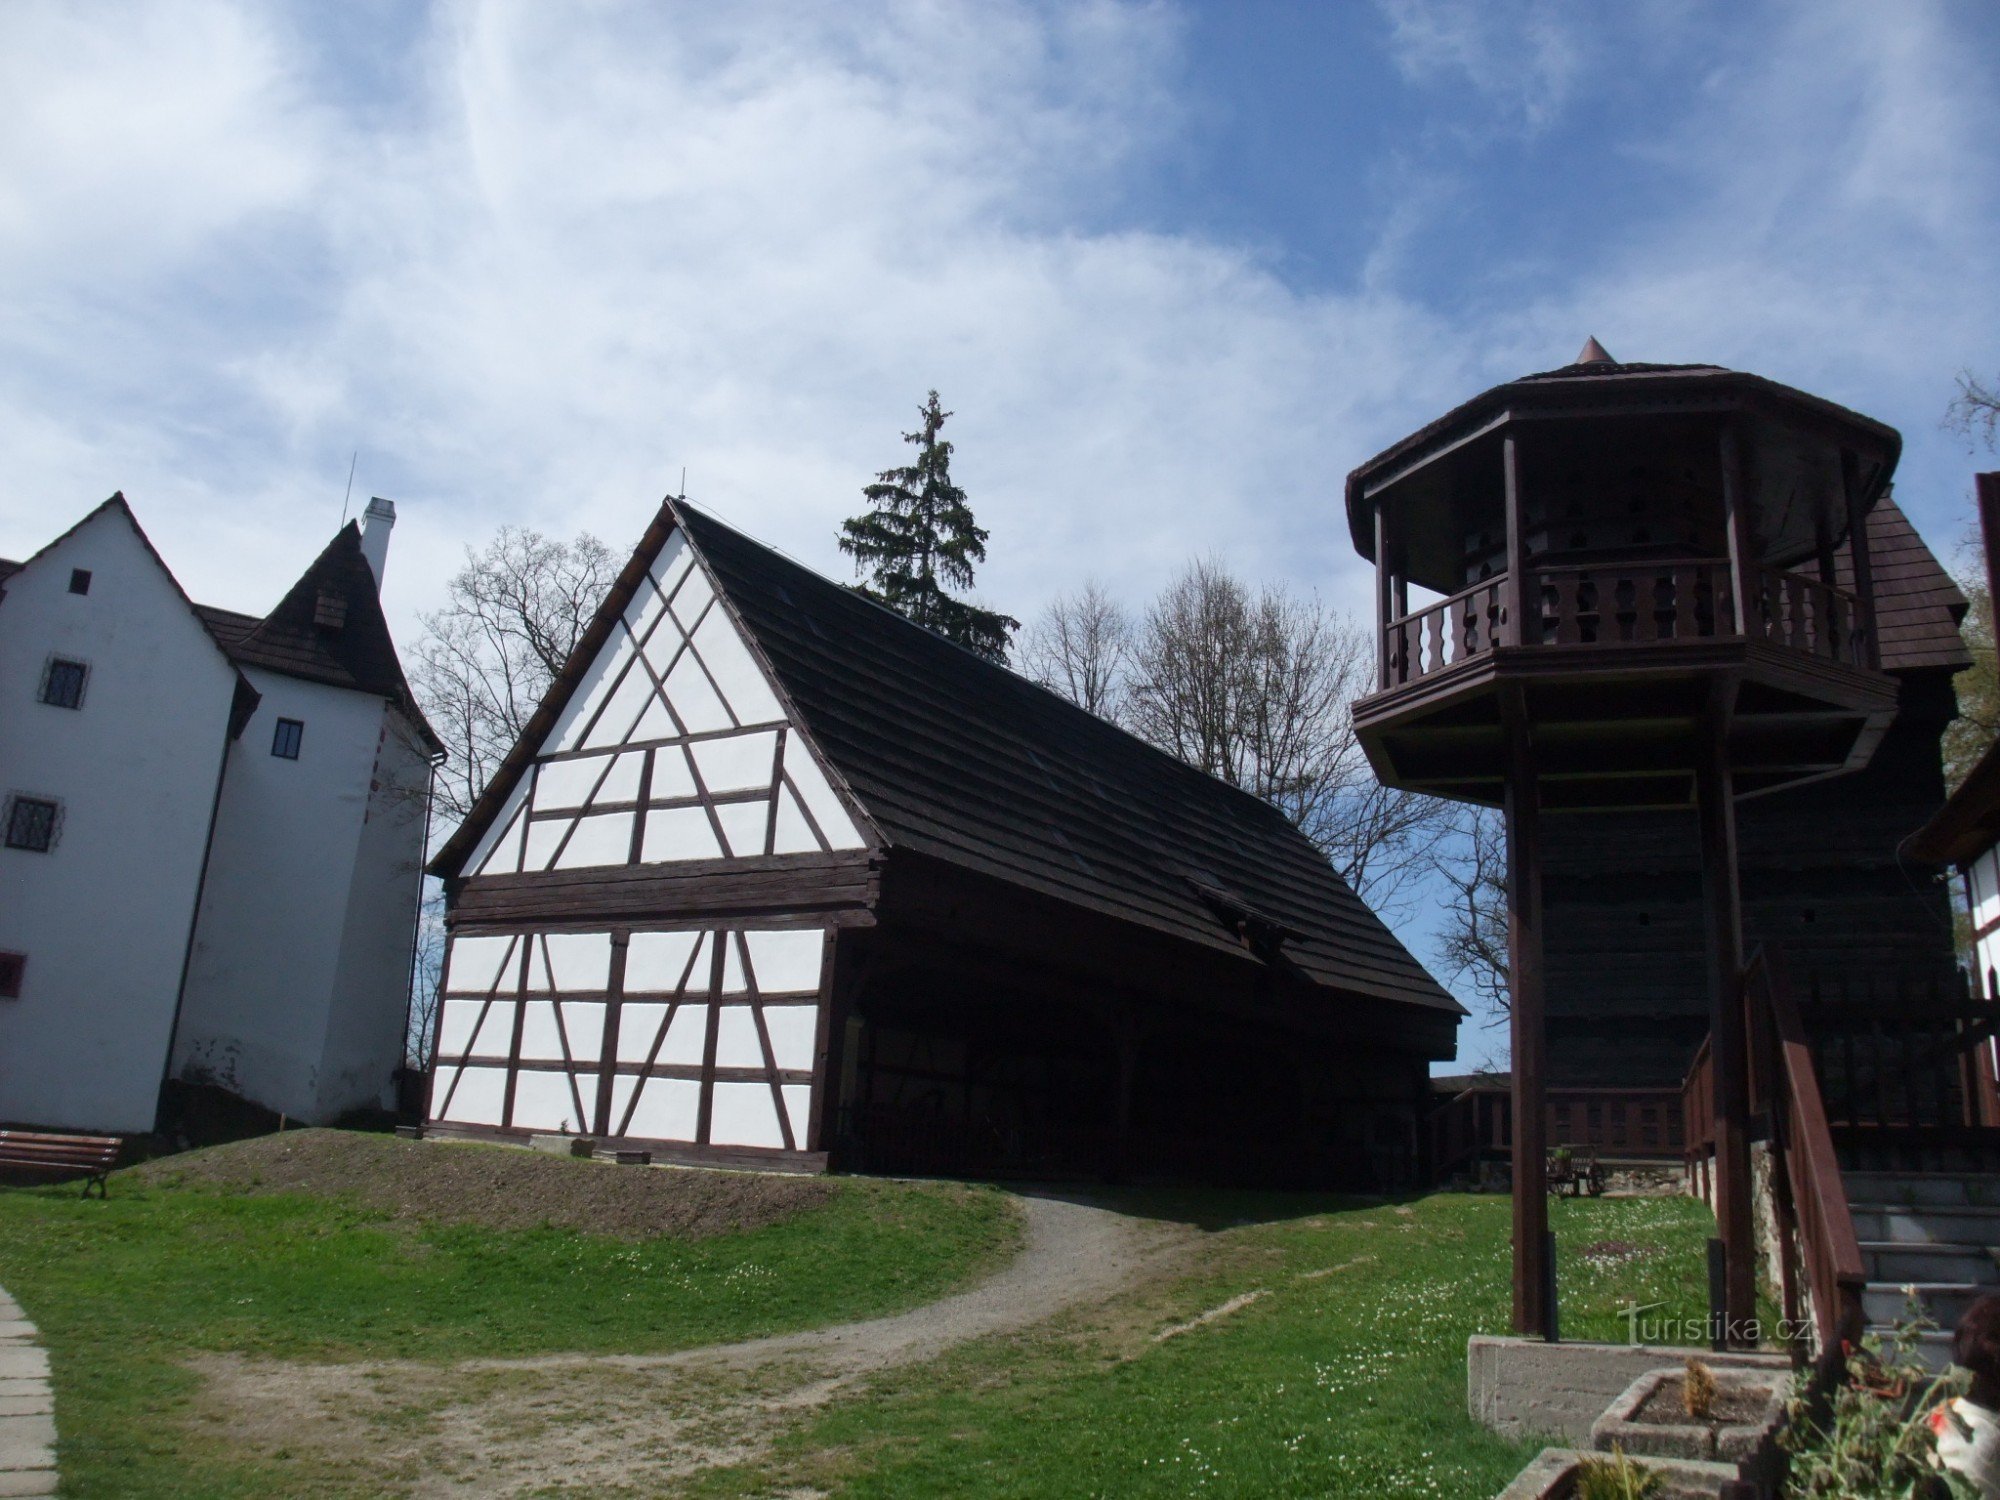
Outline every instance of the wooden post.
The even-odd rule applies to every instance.
[[[1501,633],[1506,643],[1516,645],[1532,644],[1526,613],[1530,591],[1526,571],[1526,552],[1518,469],[1516,438],[1510,434],[1503,439],[1503,478],[1507,565],[1507,579],[1503,606],[1507,619],[1507,628]]]
[[[1843,448],[1841,455],[1841,469],[1849,532],[1849,543],[1854,590],[1862,604],[1866,626],[1865,664],[1879,667],[1879,645],[1875,614],[1871,556],[1858,472],[1858,459],[1852,450]]]
[[[1737,434],[1733,425],[1726,422],[1721,429],[1719,441],[1722,494],[1736,634],[1748,638],[1753,634],[1750,624],[1757,585],[1757,558],[1747,512],[1748,504]]]
[[[1995,594],[1995,580],[2000,577],[2000,471],[1976,474],[1975,483],[1990,600],[2000,597]]]
[[[1727,759],[1727,736],[1736,683],[1726,678],[1717,682],[1696,770],[1696,800],[1701,832],[1703,896],[1706,908],[1711,1010],[1711,1054],[1715,1172],[1714,1208],[1725,1255],[1723,1311],[1730,1334],[1739,1338],[1755,1314],[1754,1258],[1750,1175],[1747,1046],[1741,990],[1743,943],[1732,778]]]
[[[1391,594],[1385,500],[1377,498],[1374,514],[1376,580],[1376,613],[1378,624],[1376,639],[1378,658],[1378,690],[1386,690],[1391,684],[1391,666],[1388,629],[1391,619]]]
[[[1506,794],[1509,975],[1512,1076],[1512,1129],[1513,1329],[1517,1334],[1550,1337],[1554,1328],[1546,1187],[1547,1117],[1544,1058],[1545,1043],[1540,814],[1533,741],[1521,688],[1506,688],[1501,707],[1510,744]]]

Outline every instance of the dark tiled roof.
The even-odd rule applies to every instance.
[[[15,560],[0,558],[0,582],[21,568],[22,564]]]
[[[359,525],[349,521],[268,615],[258,622],[230,611],[204,610],[211,627],[238,662],[306,680],[362,691],[395,701],[435,752],[443,747],[423,717],[408,686],[380,604],[375,576],[361,550]]]
[[[1869,512],[1867,523],[1882,662],[1885,671],[1904,671],[1931,668],[1966,669],[1972,660],[1958,629],[1969,603],[1895,502],[1886,496]],[[1842,587],[1852,587],[1851,549],[1845,543],[1836,554],[1836,578]]]
[[[1291,931],[1282,953],[1320,985],[1456,1012],[1460,1009],[1302,835],[1266,804],[1186,765],[1050,693],[810,571],[699,512],[685,509],[685,526],[728,600],[769,661],[804,724],[891,847],[911,849],[1052,897],[1218,948],[1242,951],[1198,887],[1217,889]]]
[[[226,650],[231,650],[259,624],[258,617],[214,606],[195,604],[196,612]]]

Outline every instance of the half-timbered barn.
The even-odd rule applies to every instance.
[[[431,866],[446,881],[450,937],[427,1112],[428,1132],[506,1138],[566,1131],[679,1159],[860,1170],[1168,1174],[1265,1181],[1389,1184],[1415,1175],[1429,1061],[1451,1056],[1461,1009],[1277,812],[678,502],[665,502],[531,723],[473,811]]]

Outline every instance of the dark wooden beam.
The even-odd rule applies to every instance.
[[[1531,592],[1526,574],[1527,561],[1518,468],[1517,440],[1510,432],[1502,442],[1502,469],[1508,574],[1504,607],[1508,621],[1500,638],[1505,644],[1518,645],[1535,644],[1526,613]]]
[[[1841,454],[1842,479],[1848,520],[1850,555],[1855,593],[1868,611],[1867,664],[1879,668],[1879,625],[1875,616],[1875,596],[1873,588],[1872,560],[1863,505],[1864,488],[1859,475],[1859,460],[1852,448],[1843,448]]]
[[[1517,689],[1507,693],[1502,705],[1510,742],[1506,800],[1509,975],[1513,1114],[1515,1138],[1512,1193],[1513,1243],[1512,1315],[1515,1333],[1547,1337],[1554,1327],[1547,1231],[1545,1038],[1540,813],[1533,739],[1523,695]]]
[[[1725,1255],[1724,1325],[1733,1333],[1746,1328],[1755,1315],[1755,1259],[1749,1148],[1750,1116],[1747,1041],[1742,1000],[1743,938],[1733,781],[1726,746],[1737,683],[1726,677],[1716,681],[1704,755],[1696,771],[1696,800],[1702,851],[1702,884],[1706,913],[1716,1157],[1715,1210]]]
[[[2000,471],[1975,475],[1977,502],[1990,600],[2000,601],[2000,592],[1994,592],[2000,585]]]
[[[1386,503],[1378,498],[1374,513],[1374,531],[1376,574],[1376,610],[1377,626],[1375,644],[1378,657],[1377,688],[1386,689],[1390,684],[1390,655],[1388,647],[1388,627],[1391,617],[1391,599],[1389,542],[1387,532]]]
[[[877,897],[879,870],[867,850],[835,853],[785,855],[474,877],[453,882],[448,889],[448,923],[452,928],[533,923],[545,929],[572,922],[590,926],[649,920],[725,918],[791,913],[864,912]]]

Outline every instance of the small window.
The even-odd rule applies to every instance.
[[[303,729],[303,721],[281,718],[276,721],[271,754],[277,757],[295,760],[299,758]]]
[[[85,569],[73,569],[70,576],[69,585],[69,592],[76,595],[87,595],[90,588],[92,576],[91,570]]]
[[[37,852],[48,852],[54,847],[59,829],[60,805],[52,800],[16,794],[10,798],[7,809],[5,842],[7,847]]]
[[[40,702],[54,706],[76,710],[81,707],[88,670],[87,664],[63,658],[52,658],[46,667],[40,691]]]
[[[19,999],[22,992],[26,958],[24,954],[13,952],[0,952],[0,999]]]

